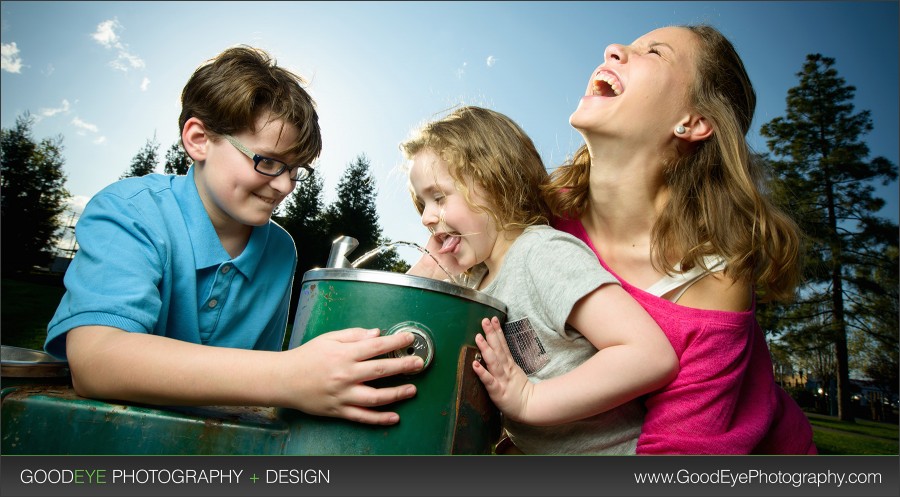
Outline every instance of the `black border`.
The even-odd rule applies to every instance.
[[[632,496],[854,496],[897,496],[899,488],[900,456],[470,456],[71,456],[2,456],[2,496],[151,496],[340,496],[489,496],[494,497],[627,495]],[[240,480],[199,483],[114,483],[111,474],[116,469],[149,477],[151,470],[173,470],[220,471],[242,471]],[[62,475],[64,470],[105,471],[105,484],[80,483],[25,484],[21,472],[35,469],[56,470],[55,475]],[[637,484],[635,472],[669,473],[686,477],[710,479],[737,479],[742,474],[765,474],[780,481],[743,483],[708,483]],[[878,474],[881,482],[837,485],[835,477],[851,473]],[[831,473],[832,483],[794,485],[797,476],[827,478]],[[284,482],[266,482],[266,478],[273,479],[281,470]],[[302,471],[313,470],[307,482],[301,480]],[[328,481],[314,482],[316,475],[327,475]],[[254,484],[249,477],[255,473],[259,478]]]

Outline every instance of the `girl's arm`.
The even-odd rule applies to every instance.
[[[568,373],[533,384],[513,360],[497,318],[483,321],[484,336],[476,336],[476,342],[488,367],[474,361],[473,367],[497,407],[512,420],[531,425],[556,425],[581,419],[604,412],[667,384],[677,376],[678,360],[668,340],[659,327],[640,305],[618,285],[607,284],[600,287],[578,301],[569,315],[568,322],[586,337],[598,350],[594,356]]]

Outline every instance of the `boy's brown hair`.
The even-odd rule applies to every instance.
[[[209,131],[217,135],[234,134],[248,129],[255,131],[256,121],[268,112],[272,120],[280,120],[295,127],[298,132],[298,140],[286,152],[299,164],[310,164],[319,156],[322,146],[321,134],[314,102],[304,88],[306,81],[301,77],[277,65],[275,60],[264,50],[247,46],[238,46],[227,49],[214,58],[207,61],[197,68],[182,91],[182,109],[179,119],[179,129],[183,131],[186,121],[193,117],[199,119]]]

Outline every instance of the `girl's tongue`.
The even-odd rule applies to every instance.
[[[458,246],[460,242],[460,236],[447,236],[444,240],[442,244],[441,248],[438,253],[443,254],[450,253],[454,251]]]

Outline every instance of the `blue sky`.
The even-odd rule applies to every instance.
[[[627,43],[659,26],[705,22],[716,26],[732,40],[745,62],[759,99],[750,142],[757,151],[768,150],[758,134],[759,126],[784,113],[787,90],[796,85],[806,54],[816,53],[835,58],[837,71],[856,89],[855,109],[871,111],[874,129],[866,138],[872,153],[898,163],[898,2],[218,2],[35,2],[3,1],[0,7],[2,126],[8,129],[25,110],[36,115],[35,138],[64,135],[67,184],[77,207],[125,172],[133,156],[155,133],[162,153],[178,139],[179,92],[197,65],[232,45],[247,44],[266,49],[282,64],[309,79],[311,96],[317,101],[325,145],[318,167],[325,180],[326,202],[333,200],[336,185],[347,164],[363,152],[371,160],[379,191],[378,210],[385,235],[394,240],[423,242],[426,237],[406,192],[398,145],[419,124],[458,104],[483,105],[511,116],[532,136],[548,168],[556,167],[581,144],[581,137],[567,124],[593,69],[602,62],[603,49],[610,43]],[[878,190],[890,202],[882,214],[896,220],[898,216],[897,183]],[[418,254],[412,249],[400,256],[414,260]]]

